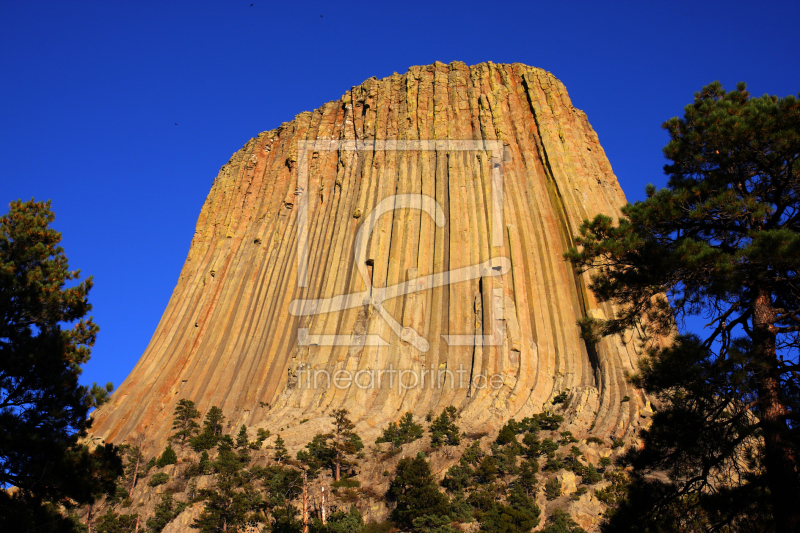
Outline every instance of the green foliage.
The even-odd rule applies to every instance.
[[[280,435],[278,435],[275,442],[274,449],[274,453],[273,458],[276,462],[281,463],[288,459],[289,457],[284,441]]]
[[[413,521],[413,531],[416,533],[457,533],[455,529],[450,525],[451,521],[447,515],[439,516],[433,516],[425,515],[415,518]]]
[[[203,424],[203,429],[199,434],[189,440],[191,447],[196,451],[200,451],[209,450],[216,446],[222,436],[223,428],[225,417],[220,408],[216,406],[212,406],[206,414]]]
[[[576,492],[571,495],[570,494],[570,499],[576,501],[578,501],[582,495],[586,494],[588,492],[588,488],[584,486],[577,488]]]
[[[262,428],[257,429],[256,440],[249,445],[251,449],[258,449],[262,446],[264,441],[268,439],[271,435],[269,430],[266,430]]]
[[[344,408],[332,411],[333,431],[329,433],[315,435],[312,440],[306,446],[307,451],[298,452],[297,458],[315,473],[320,468],[326,467],[331,469],[337,482],[340,478],[342,471],[346,471],[356,463],[348,458],[363,449],[363,443],[359,435],[353,431],[355,426],[348,417],[349,412]]]
[[[563,431],[565,432],[561,432],[561,439],[559,440],[559,444],[561,445],[565,445],[571,443],[577,443],[578,441],[579,440],[575,438],[570,431]]]
[[[595,484],[602,480],[602,476],[598,472],[593,465],[589,465],[586,471],[582,477],[582,482],[590,485]]]
[[[456,408],[452,406],[447,406],[437,418],[432,421],[430,426],[431,438],[431,444],[434,448],[443,445],[456,445],[460,444],[460,431],[458,427],[455,423],[457,416],[457,412]]]
[[[237,435],[236,442],[236,448],[242,449],[247,448],[249,444],[247,432],[247,427],[244,425],[242,425]]]
[[[502,427],[495,442],[499,445],[503,446],[512,443],[517,443],[516,436],[518,432],[517,429],[517,423],[512,419]]]
[[[9,212],[0,219],[0,395],[0,487],[16,487],[14,495],[0,490],[0,531],[23,531],[44,528],[71,530],[76,526],[73,521],[60,515],[55,508],[62,502],[69,502],[67,512],[75,505],[91,503],[104,493],[113,494],[116,489],[116,479],[122,471],[122,464],[115,447],[109,444],[93,451],[79,443],[91,425],[89,410],[105,402],[113,386],[81,386],[78,380],[82,367],[88,360],[99,329],[87,315],[92,309],[87,297],[93,285],[91,276],[80,282],[80,271],[71,271],[64,251],[60,244],[62,235],[48,226],[55,220],[49,202],[21,201],[11,201]]]
[[[475,472],[475,477],[480,483],[489,484],[495,481],[498,476],[497,458],[492,455],[488,455],[483,458]]]
[[[539,470],[539,464],[535,461],[523,461],[520,468],[519,477],[517,481],[528,496],[534,490],[538,482],[536,474]]]
[[[618,224],[603,215],[583,224],[567,257],[581,270],[593,269],[591,288],[599,300],[614,302],[616,314],[608,320],[586,319],[581,326],[588,341],[639,327],[648,352],[632,382],[660,401],[662,407],[643,436],[645,448],[629,450],[626,458],[633,467],[636,505],[626,506],[611,519],[622,530],[708,529],[735,528],[758,522],[781,531],[800,528],[800,476],[798,466],[800,383],[796,376],[800,326],[800,187],[800,100],[792,96],[751,98],[743,82],[733,91],[725,91],[717,81],[700,90],[682,114],[662,124],[671,138],[666,147],[668,185],[662,190],[647,186],[647,200],[624,207]],[[657,343],[654,334],[670,336],[691,315],[701,315],[706,324],[701,337],[683,334],[670,343]],[[669,482],[648,477],[654,471],[666,474]]]
[[[540,509],[531,497],[527,497],[521,489],[513,489],[506,504],[494,503],[488,511],[482,514],[480,531],[488,533],[511,533],[528,532],[539,524]]]
[[[216,475],[216,483],[213,487],[200,490],[198,496],[205,502],[203,510],[192,526],[203,532],[215,532],[227,527],[235,531],[247,522],[248,516],[263,506],[264,501],[252,485],[252,480],[259,475],[263,475],[263,471],[254,469],[249,471],[244,468],[249,462],[246,445],[241,446],[238,453],[234,450],[235,443],[228,434],[219,439],[218,448],[219,453],[211,465]]]
[[[527,433],[523,438],[523,446],[524,444],[523,452],[526,457],[533,458],[539,456],[541,452],[541,443],[535,433]]]
[[[339,510],[333,513],[329,516],[326,524],[328,533],[360,533],[364,528],[364,521],[362,515],[355,506],[351,506],[347,512]]]
[[[376,443],[382,443],[386,442],[391,444],[396,447],[400,447],[404,444],[412,442],[421,438],[423,434],[423,430],[422,426],[414,422],[412,413],[408,412],[401,418],[399,423],[391,422],[388,427],[384,430],[383,435],[376,440]]]
[[[174,414],[172,429],[176,431],[170,438],[173,442],[178,441],[183,449],[186,442],[198,433],[200,425],[195,421],[200,417],[200,412],[197,410],[193,401],[185,399],[181,399],[176,406]]]
[[[558,449],[559,445],[547,437],[540,445],[540,453],[550,458],[554,457],[555,453]]]
[[[565,390],[560,393],[553,398],[552,403],[555,404],[561,404],[565,403],[568,397],[569,391],[570,390]]]
[[[302,473],[295,468],[291,468],[281,465],[270,465],[266,467],[253,467],[249,472],[263,483],[266,490],[265,501],[266,509],[281,508],[286,507],[287,504],[299,496],[302,490]]]
[[[171,493],[162,494],[160,502],[155,506],[154,515],[147,520],[146,525],[150,533],[159,533],[178,515],[185,509],[186,505],[183,501],[176,504]]]
[[[461,464],[468,465],[477,465],[481,460],[484,454],[480,447],[480,444],[477,440],[465,449],[460,460]]]
[[[271,516],[270,529],[271,533],[298,533],[302,531],[303,527],[302,521],[298,517],[298,510],[290,505],[274,509]]]
[[[158,472],[152,476],[148,483],[149,487],[153,487],[167,483],[169,480],[169,474],[162,472]]]
[[[198,473],[201,475],[205,475],[210,473],[212,467],[208,452],[207,451],[203,451],[200,459],[198,465]]]
[[[545,495],[548,500],[552,500],[557,498],[561,496],[562,487],[560,480],[556,477],[551,477],[545,484]]]
[[[357,480],[346,478],[342,478],[339,480],[331,483],[331,487],[336,488],[355,488],[360,487],[360,482]]]
[[[582,528],[562,509],[554,509],[552,513],[548,519],[546,527],[542,531],[542,533],[586,533],[586,531]]]
[[[440,517],[448,514],[448,501],[446,496],[438,490],[431,473],[430,466],[421,452],[414,459],[404,458],[399,461],[394,478],[391,482],[386,497],[396,505],[392,512],[392,519],[402,526],[410,528],[414,526],[414,519],[427,516]]]
[[[471,479],[475,472],[468,464],[458,464],[449,468],[441,483],[442,486],[451,492],[460,492],[465,490],[472,486],[472,481]]]
[[[101,518],[95,529],[96,533],[134,533],[136,526],[138,515],[134,514],[118,514],[109,507],[106,512]]]
[[[158,459],[157,458],[156,465],[157,467],[162,468],[165,466],[175,464],[177,463],[177,455],[170,444],[167,447]]]
[[[605,442],[601,439],[597,437],[591,436],[586,439],[587,444],[595,443],[601,446],[605,445]]]

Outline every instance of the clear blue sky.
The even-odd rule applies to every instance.
[[[662,147],[667,139],[659,124],[681,111],[701,86],[717,79],[731,89],[737,81],[747,81],[753,94],[797,94],[800,89],[798,53],[799,2],[514,2],[433,2],[305,3],[256,0],[213,2],[0,1],[0,210],[12,199],[51,199],[70,265],[94,276],[93,315],[102,329],[82,381],[120,384],[143,352],[171,295],[187,252],[199,211],[220,166],[251,137],[331,100],[371,76],[384,77],[416,65],[458,60],[471,64],[490,60],[499,63],[520,62],[549,70],[565,83],[575,105],[586,112],[630,201],[642,198],[645,183],[664,185]]]

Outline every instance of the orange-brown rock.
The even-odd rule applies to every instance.
[[[283,430],[286,442],[298,444],[327,423],[330,410],[346,407],[366,438],[409,410],[420,416],[452,404],[460,410],[462,429],[494,429],[507,419],[542,412],[556,395],[568,391],[567,428],[577,435],[621,436],[634,432],[647,399],[625,382],[624,373],[636,368],[637,344],[610,337],[594,347],[585,345],[576,322],[582,317],[610,315],[611,306],[598,303],[587,287],[588,277],[577,275],[562,257],[582,220],[602,212],[616,217],[625,199],[597,137],[583,112],[573,107],[565,88],[550,72],[520,64],[436,63],[380,80],[372,78],[321,107],[250,140],[219,172],[200,214],[188,257],[166,310],[144,355],[107,405],[96,411],[95,435],[119,443],[136,433],[163,447],[177,400],[191,398],[203,412],[214,404],[224,409],[230,427],[244,424]],[[437,202],[389,210],[376,219],[370,213],[392,195],[423,195]],[[362,386],[390,368],[408,373],[383,374],[371,387],[327,385],[324,373],[360,377]],[[375,225],[361,254],[353,248],[360,228],[374,218]],[[354,294],[339,311],[319,301],[316,312],[306,300],[329,299]],[[307,284],[298,265],[298,241],[307,243]],[[465,146],[418,144],[430,140],[470,141]],[[405,145],[368,142],[403,140]],[[425,384],[411,387],[413,375]],[[457,270],[450,279],[436,274]],[[380,302],[383,287],[391,297]]]

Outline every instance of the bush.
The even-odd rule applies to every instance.
[[[606,443],[603,440],[597,437],[591,436],[593,437],[589,437],[586,439],[586,443],[589,444],[594,443],[602,446]]]
[[[562,489],[560,479],[554,477],[546,482],[545,487],[545,495],[548,500],[552,500],[557,498],[561,496]]]
[[[149,486],[153,487],[164,484],[169,481],[169,475],[163,472],[161,472],[153,475],[153,476],[148,483]]]
[[[157,467],[162,468],[168,465],[172,465],[177,463],[177,456],[170,444],[167,447],[158,459],[157,458],[156,465]]]
[[[335,481],[331,483],[331,487],[336,488],[355,488],[360,487],[360,481],[343,477],[339,481]]]

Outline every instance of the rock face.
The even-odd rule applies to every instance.
[[[330,410],[346,407],[366,440],[408,410],[420,416],[452,404],[459,409],[462,429],[491,430],[509,419],[543,411],[562,392],[567,399],[566,427],[576,435],[622,436],[635,432],[646,398],[627,384],[623,372],[634,369],[639,354],[634,343],[611,338],[587,347],[575,322],[585,315],[608,316],[612,307],[598,304],[587,287],[588,277],[577,275],[562,257],[582,220],[601,212],[615,217],[626,200],[586,115],[573,107],[563,84],[547,71],[519,64],[434,63],[380,80],[372,78],[325,105],[248,141],[220,170],[200,214],[188,257],[166,310],[144,355],[107,405],[95,413],[94,435],[118,443],[137,435],[163,448],[176,402],[183,397],[195,401],[202,413],[215,404],[224,410],[230,428],[242,424],[283,430],[288,444],[299,444],[323,426],[327,428]]]

